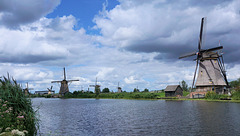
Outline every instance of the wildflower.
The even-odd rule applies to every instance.
[[[24,133],[28,134],[28,131],[27,130],[23,130]]]
[[[4,130],[8,132],[8,131],[12,129],[9,127],[8,127]]]
[[[24,118],[24,116],[17,116],[17,118]]]
[[[9,107],[9,110],[12,111],[13,109],[13,107]]]
[[[18,129],[15,129],[11,131],[11,134],[14,135],[25,136],[24,132],[19,131]]]
[[[6,106],[6,104],[3,104],[3,106]]]
[[[0,136],[3,136],[7,134],[4,132],[2,133],[0,133]]]

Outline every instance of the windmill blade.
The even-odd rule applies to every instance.
[[[64,70],[64,80],[66,80],[66,78],[65,67],[63,68]]]
[[[222,55],[220,60],[220,58],[218,58],[218,64],[220,68],[220,70],[227,85],[228,88],[229,86],[227,78],[225,69]],[[221,59],[222,59],[222,60],[221,61]]]
[[[197,58],[196,68],[195,69],[193,81],[192,86],[192,90],[193,92],[193,88],[195,80],[197,70],[199,62],[199,59]]]
[[[198,48],[199,52],[200,52],[202,44],[202,38],[203,32],[204,20],[204,16],[201,21],[200,33],[199,38]]]
[[[206,52],[218,50],[223,49],[223,46],[219,46],[217,47],[216,47],[204,50],[201,50],[201,52]]]
[[[187,53],[183,55],[182,55],[178,58],[180,59],[188,57],[196,55],[196,52],[190,52],[192,53]]]
[[[69,82],[76,81],[80,81],[78,80],[66,80]]]
[[[53,87],[54,86],[51,86],[51,91]]]
[[[63,81],[61,81],[51,81],[51,83],[59,83]]]

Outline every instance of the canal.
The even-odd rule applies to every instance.
[[[155,100],[133,100],[111,99],[70,99],[32,98],[33,105],[36,110],[39,106],[40,126],[40,130],[39,135],[73,136],[104,136],[108,135],[110,136],[135,135],[133,136],[142,135],[153,135],[160,136],[175,135],[180,136],[207,135],[211,136],[216,135],[229,135],[233,136],[240,135],[240,103],[234,103],[211,102],[201,101],[177,101]]]

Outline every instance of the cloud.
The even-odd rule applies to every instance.
[[[183,0],[181,2],[160,0],[151,0],[147,1],[143,0],[120,0],[118,5],[110,10],[103,9],[93,20],[96,24],[94,28],[100,30],[100,35],[96,34],[89,34],[84,28],[74,29],[79,22],[78,18],[72,15],[53,18],[43,17],[55,8],[57,4],[46,12],[37,12],[38,17],[31,21],[16,21],[16,24],[0,24],[0,33],[1,37],[0,46],[0,72],[5,73],[9,72],[15,78],[23,83],[29,80],[29,85],[36,90],[45,90],[53,85],[57,93],[60,86],[59,84],[51,84],[51,80],[62,80],[62,67],[66,65],[67,73],[67,79],[79,79],[79,82],[73,82],[70,86],[70,91],[73,91],[82,89],[87,90],[91,84],[94,84],[97,76],[102,89],[106,87],[116,92],[118,81],[123,90],[132,91],[137,85],[140,90],[147,88],[150,90],[157,90],[165,88],[168,84],[178,84],[181,80],[185,80],[189,86],[191,85],[196,62],[177,59],[180,54],[193,51],[197,49],[199,30],[201,17],[208,16],[205,44],[204,48],[217,47],[219,39],[224,48],[225,57],[228,74],[231,80],[235,79],[239,68],[238,51],[239,53],[239,34],[240,30],[239,23],[240,16],[239,14],[240,5],[238,1],[218,1],[214,2],[206,1],[207,5],[197,1]],[[5,5],[1,5],[0,12],[0,21],[5,17],[8,3],[4,2]],[[18,16],[18,13],[12,12],[13,16]]]
[[[12,29],[17,28],[21,25],[31,23],[38,20],[54,10],[60,3],[60,0],[47,1],[45,0],[20,0],[22,1],[14,0],[10,0],[12,1],[6,0],[1,0],[0,3],[0,24]]]
[[[224,48],[224,53],[226,50],[226,63],[239,63],[238,59],[230,59],[233,58],[237,58],[237,54],[231,53],[233,47],[238,53],[240,50],[240,39],[235,37],[239,36],[240,28],[240,16],[239,12],[240,6],[240,2],[237,0],[225,1],[227,0],[215,1],[210,1],[200,2],[196,0],[192,1],[188,0],[177,1],[156,1],[158,0],[144,1],[132,0],[126,1],[120,0],[120,5],[118,5],[112,10],[102,12],[104,15],[95,16],[94,20],[96,24],[95,28],[99,29],[102,35],[102,37],[98,39],[103,45],[109,45],[116,46],[127,51],[138,53],[140,52],[149,53],[155,52],[160,54],[154,58],[160,61],[177,61],[179,56],[184,53],[191,52],[198,49],[197,48],[201,17],[208,17],[205,39],[205,44],[204,48],[209,48],[217,46],[220,39]]]

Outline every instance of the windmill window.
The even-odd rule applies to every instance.
[[[201,70],[201,76],[203,72]]]
[[[217,63],[216,59],[214,62]]]

